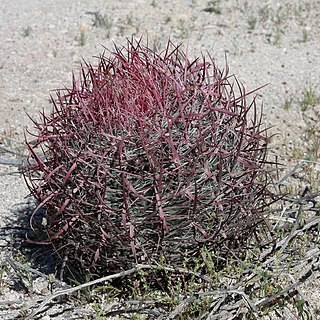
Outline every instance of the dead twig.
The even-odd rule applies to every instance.
[[[15,270],[24,270],[44,278],[45,279],[49,281],[50,280],[51,282],[50,276],[47,275],[39,271],[28,266],[15,261],[14,261],[8,257],[5,257],[5,261]],[[55,279],[53,282],[54,284],[59,286],[60,287],[69,287],[67,284],[59,280]]]
[[[197,293],[185,299],[171,312],[167,318],[168,320],[172,320],[173,319],[178,315],[182,313],[189,305],[195,301],[204,297],[212,296],[213,299],[220,299],[223,297],[230,296],[228,295],[235,294],[241,296],[242,298],[250,309],[255,313],[257,312],[256,306],[255,306],[254,302],[250,300],[250,299],[243,291],[235,289],[228,289],[224,290],[218,290],[202,292]]]
[[[14,159],[10,158],[0,157],[0,164],[5,165],[15,166],[18,167],[22,166],[25,161],[26,160],[20,159]]]

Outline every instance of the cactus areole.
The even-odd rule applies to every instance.
[[[96,66],[84,62],[74,76],[71,88],[58,90],[52,99],[53,109],[49,116],[42,112],[39,120],[34,120],[35,132],[27,134],[26,142],[29,150],[29,162],[23,171],[29,188],[38,203],[30,222],[33,229],[40,228],[35,219],[40,211],[45,215],[45,231],[42,238],[31,240],[38,243],[52,245],[60,256],[85,269],[91,269],[100,274],[123,270],[139,263],[163,261],[176,266],[183,266],[186,256],[190,261],[199,254],[203,246],[218,256],[232,249],[241,247],[264,221],[265,210],[269,199],[269,168],[266,164],[267,138],[254,97],[248,104],[247,93],[234,76],[229,76],[227,65],[222,71],[217,68],[212,57],[203,56],[190,60],[182,48],[169,42],[165,50],[158,54],[138,41],[128,41],[127,46],[104,52]]]

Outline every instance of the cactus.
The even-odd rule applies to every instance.
[[[96,67],[85,62],[80,67],[79,75],[74,75],[72,87],[56,91],[56,96],[52,97],[53,111],[49,116],[42,112],[39,120],[34,120],[35,132],[28,134],[26,140],[30,160],[24,171],[28,187],[38,203],[30,223],[34,229],[45,228],[42,237],[33,239],[36,243],[52,245],[59,255],[81,271],[88,270],[100,275],[129,268],[138,263],[150,263],[162,261],[175,266],[182,266],[186,259],[191,265],[204,246],[219,258],[229,250],[243,250],[246,242],[259,227],[265,225],[265,210],[271,200],[269,172],[270,168],[266,160],[268,141],[267,132],[263,124],[254,98],[248,104],[245,89],[235,77],[228,75],[228,66],[223,70],[218,69],[211,57],[203,56],[190,60],[182,48],[169,42],[165,50],[159,54],[138,41],[128,41],[127,47],[118,47],[100,56]],[[34,221],[39,211],[44,211],[44,227]]]

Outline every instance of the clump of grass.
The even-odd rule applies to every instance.
[[[167,15],[164,20],[164,23],[167,24],[171,22],[172,20],[171,16],[169,15]]]
[[[268,21],[268,20],[270,16],[270,10],[271,10],[268,5],[264,5],[263,7],[259,9],[259,16],[261,21],[264,22]]]
[[[319,103],[320,102],[320,98],[317,93],[315,89],[312,87],[310,86],[306,88],[305,89],[303,93],[303,99],[301,105],[301,111],[304,112],[308,110],[308,108],[312,107]]]
[[[249,26],[249,30],[251,30],[251,31],[255,29],[256,27],[257,21],[257,17],[255,16],[249,16],[247,20]]]
[[[86,38],[85,31],[83,30],[80,31],[80,36],[78,37],[76,37],[76,39],[78,42],[79,46],[84,46],[86,42]]]
[[[275,28],[274,35],[272,43],[275,45],[280,45],[282,36],[284,33],[284,31],[278,24]]]
[[[99,12],[87,12],[85,13],[93,15],[93,26],[99,28],[106,29],[104,30],[109,30],[111,29],[113,24],[109,17],[107,15],[103,15]]]
[[[163,45],[163,41],[164,41],[163,37],[160,32],[160,34],[154,37],[151,42],[152,44],[152,50],[156,52],[160,50],[160,49]]]
[[[306,43],[309,39],[309,35],[307,30],[304,28],[302,31],[302,38],[300,42],[302,43]]]
[[[126,21],[127,25],[132,26],[134,25],[133,18],[134,17],[130,14],[126,16]]]
[[[14,133],[11,128],[10,128],[0,132],[0,154],[3,153],[13,154],[19,157],[19,158],[23,158],[25,155],[25,147],[23,142],[19,141],[14,138]]]
[[[29,26],[25,27],[27,28],[23,28],[22,32],[22,36],[25,37],[26,37],[30,36],[32,32],[32,28]]]
[[[265,5],[259,9],[258,16],[260,24],[265,24],[269,22],[271,26],[268,26],[269,30],[266,34],[266,40],[270,43],[274,45],[280,45],[282,38],[283,34],[285,33],[286,25],[285,26],[287,16],[286,12],[286,8],[281,6],[275,10],[274,10],[267,5]],[[253,27],[254,21],[250,22]]]
[[[305,159],[311,161],[317,161],[320,155],[320,129],[315,126],[309,126],[306,131],[304,137],[304,141],[306,141],[307,142],[306,153]]]
[[[178,27],[177,28],[179,31],[179,38],[185,39],[188,38],[190,31],[190,27],[188,22],[187,21],[183,19],[179,19],[178,23]]]
[[[285,151],[288,156],[294,161],[298,161],[304,158],[305,152],[302,148],[300,144],[299,144],[294,140],[292,141],[288,141],[284,144],[286,145],[286,149]]]
[[[293,99],[291,98],[286,98],[284,104],[284,110],[288,111],[292,106],[293,102]]]

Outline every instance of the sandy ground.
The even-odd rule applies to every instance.
[[[274,150],[278,151],[280,157],[286,159],[282,150],[296,146],[301,149],[306,142],[302,138],[306,130],[312,123],[317,130],[317,120],[312,113],[307,122],[301,111],[301,106],[305,91],[311,89],[320,97],[320,1],[314,0],[273,0],[257,1],[225,0],[213,5],[214,1],[200,0],[138,0],[134,1],[104,0],[52,0],[1,0],[0,5],[0,141],[2,145],[15,144],[9,137],[18,141],[23,141],[23,133],[26,128],[32,129],[32,124],[27,114],[34,118],[42,109],[49,111],[51,107],[49,103],[50,90],[70,85],[72,70],[76,70],[83,57],[87,61],[95,62],[93,57],[103,52],[103,46],[111,49],[114,42],[120,46],[125,44],[125,38],[131,36],[148,38],[150,44],[156,48],[163,49],[169,37],[176,43],[182,42],[188,48],[189,56],[197,56],[207,50],[216,60],[219,67],[224,68],[226,53],[231,74],[235,74],[249,90],[269,84],[258,92],[257,101],[264,106],[265,124],[272,127],[271,132],[279,134],[272,140]],[[15,171],[13,167],[0,166],[0,227],[7,225],[26,201],[25,197],[28,193],[23,180],[18,174],[7,174]],[[318,288],[316,287],[308,292],[315,304],[319,303]],[[9,252],[5,235],[0,238],[0,245]],[[103,18],[100,26],[97,17]]]

